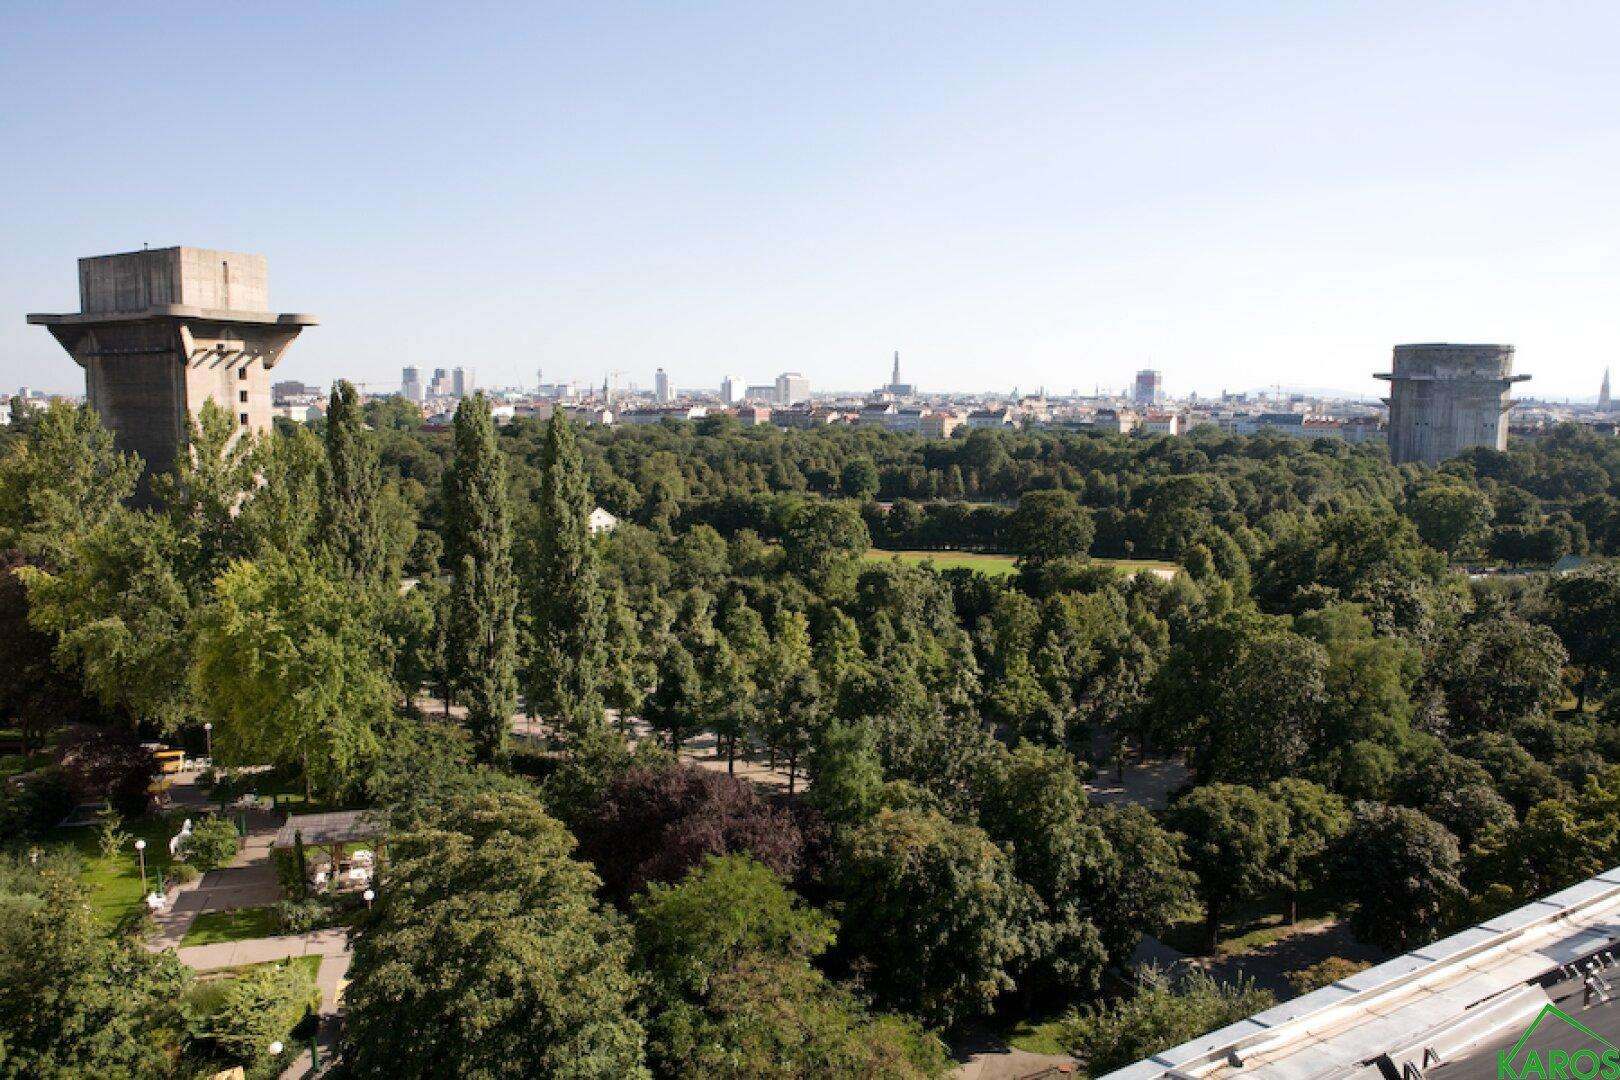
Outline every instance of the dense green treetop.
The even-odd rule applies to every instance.
[[[483,761],[504,757],[510,721],[517,704],[517,589],[512,553],[511,520],[504,455],[496,442],[489,401],[480,392],[462,400],[455,413],[455,455],[443,478],[446,512],[445,557],[452,581],[445,607],[446,668],[457,697],[467,710],[467,724]]]
[[[447,801],[411,831],[391,838],[388,877],[365,931],[356,938],[346,1004],[345,1068],[359,1077],[506,1076],[621,1078],[645,1076],[642,1029],[630,1014],[635,983],[626,967],[630,944],[622,927],[597,907],[595,875],[572,857],[573,837],[531,795],[481,794]]]
[[[600,722],[602,669],[605,661],[605,607],[597,566],[596,546],[588,524],[593,505],[582,460],[566,414],[557,409],[548,422],[540,462],[541,479],[536,499],[533,529],[527,534],[523,589],[531,646],[524,682],[531,710],[559,720],[567,730],[577,730]]]

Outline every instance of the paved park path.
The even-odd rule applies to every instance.
[[[322,960],[317,978],[322,994],[322,1012],[335,1011],[338,993],[350,960],[346,932],[343,928],[330,928],[304,934],[276,936],[191,946],[178,949],[177,954],[182,963],[196,971],[209,971],[308,956],[320,956]]]
[[[207,972],[304,956],[321,957],[315,980],[321,995],[319,1039],[322,1049],[322,1072],[335,1058],[336,1013],[351,959],[345,929],[327,929],[299,935],[283,935],[182,947],[181,942],[198,916],[205,912],[265,906],[279,902],[284,896],[270,858],[271,844],[285,816],[265,811],[247,811],[243,817],[248,831],[234,860],[226,867],[207,873],[195,881],[169,889],[167,910],[157,916],[158,934],[148,945],[153,951],[174,950],[182,963],[196,971]],[[171,802],[178,808],[190,808],[200,813],[213,808],[198,785],[198,772],[176,774],[169,790]],[[309,1048],[300,1047],[281,1075],[289,1080],[310,1075],[313,1064]]]
[[[735,775],[773,794],[786,793],[789,787],[789,773],[784,763],[772,769],[767,753],[756,752],[738,756],[730,770]],[[727,772],[728,766],[715,735],[706,732],[682,742],[679,759],[713,771]],[[543,744],[553,735],[549,724],[542,720],[532,720],[521,710],[511,716],[510,730],[517,744]],[[658,736],[647,723],[638,717],[631,717],[628,723],[628,739],[633,745]],[[425,715],[439,718],[447,715],[443,698],[422,695],[413,703]],[[809,786],[802,767],[793,783],[794,792],[803,792]],[[616,727],[621,723],[617,710],[604,710],[604,721]],[[447,716],[453,719],[463,719],[466,711],[462,706],[451,704]]]
[[[177,948],[200,913],[264,906],[281,901],[282,893],[270,857],[270,846],[282,820],[281,815],[260,811],[248,811],[243,816],[248,831],[237,854],[228,866],[205,874],[192,882],[169,888],[165,911],[157,916],[158,934],[153,943],[154,949]],[[177,808],[191,809],[199,813],[213,809],[198,786],[196,772],[177,774],[170,790],[170,799]]]

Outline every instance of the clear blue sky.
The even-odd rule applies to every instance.
[[[76,256],[176,243],[266,253],[275,307],[320,315],[277,372],[319,383],[341,375],[395,388],[402,365],[475,367],[483,384],[600,377],[610,367],[647,387],[661,364],[681,387],[801,369],[820,387],[867,388],[883,380],[892,348],[924,388],[1118,387],[1141,365],[1162,367],[1172,394],[1288,383],[1372,392],[1396,341],[1504,341],[1517,345],[1529,393],[1591,396],[1606,364],[1620,357],[1620,4],[1594,3],[1234,3],[367,4],[90,4],[9,2],[0,21],[0,386],[81,387],[80,372],[25,312],[76,310]]]

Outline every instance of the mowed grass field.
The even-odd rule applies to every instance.
[[[931,562],[938,570],[967,569],[978,571],[991,576],[1003,576],[1013,573],[1017,561],[1012,555],[974,552],[905,550],[896,551],[872,549],[864,556],[869,560],[881,562],[895,557],[908,564]],[[1178,565],[1167,561],[1126,559],[1093,558],[1094,563],[1128,573],[1147,571],[1164,571],[1173,572],[1179,569]]]

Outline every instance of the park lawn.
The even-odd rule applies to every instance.
[[[871,549],[864,555],[867,560],[880,562],[895,558],[908,565],[930,562],[940,571],[955,569],[970,569],[992,576],[1007,576],[1016,569],[1016,560],[1014,556],[1002,554],[955,551],[923,551],[913,550],[895,551]]]
[[[276,936],[281,933],[274,908],[267,906],[221,911],[210,911],[199,914],[180,943],[184,947]]]
[[[1297,923],[1289,925],[1275,903],[1268,898],[1240,903],[1222,921],[1222,934],[1216,957],[1232,957],[1250,954],[1296,934],[1313,931],[1335,921],[1338,916],[1317,895],[1308,893],[1301,900],[1300,916]],[[1160,938],[1165,944],[1189,955],[1204,955],[1205,928],[1202,910],[1191,909]]]
[[[179,828],[164,817],[154,815],[124,824],[124,831],[131,835],[121,851],[110,858],[102,856],[96,827],[59,828],[51,834],[51,842],[77,850],[82,860],[81,884],[87,889],[89,902],[99,921],[111,926],[130,913],[144,910],[138,856],[132,845],[135,837],[147,840],[146,863],[148,889],[152,888],[169,868],[168,841]]]
[[[1121,572],[1134,574],[1146,571],[1166,571],[1172,574],[1181,571],[1181,566],[1177,563],[1165,560],[1120,558],[1092,557],[1092,562]]]
[[[46,749],[36,747],[32,755],[24,755],[19,750],[15,752],[0,753],[0,779],[29,771],[34,768],[48,763],[50,756]],[[0,743],[9,746],[21,744],[23,732],[18,728],[0,728]]]
[[[251,793],[263,799],[273,798],[274,809],[288,814],[306,814],[360,808],[352,804],[327,800],[317,796],[312,800],[305,796],[302,780],[297,777],[283,775],[276,771],[245,774],[228,784],[225,790],[226,801],[233,801],[240,796]],[[217,790],[211,793],[211,799],[217,803],[220,795]]]
[[[1033,1054],[1050,1055],[1065,1055],[1071,1052],[1063,1037],[1064,1016],[1021,1020],[1007,1033],[1006,1042],[1010,1047]]]
[[[995,577],[1010,575],[1016,568],[1016,557],[1008,554],[956,551],[892,550],[870,549],[864,556],[868,561],[885,561],[894,557],[907,564],[933,563],[937,570],[970,569]],[[1175,571],[1180,568],[1176,563],[1161,560],[1094,558],[1090,560],[1097,565],[1133,574],[1144,571]]]
[[[213,970],[207,973],[205,977],[221,976],[228,977],[237,977],[260,968],[274,965],[295,967],[305,969],[312,980],[316,977],[322,959],[321,955],[307,955]]]

